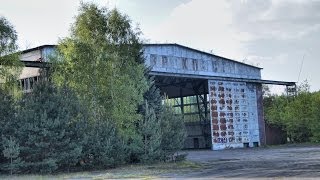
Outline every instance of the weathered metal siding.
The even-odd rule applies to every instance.
[[[42,49],[41,54],[42,54],[41,57],[43,61],[48,62],[50,57],[54,56],[55,50],[55,48],[53,47],[46,47]]]
[[[253,84],[249,84],[241,82],[233,82],[209,80],[208,82],[209,88],[210,111],[212,135],[212,149],[215,150],[244,147],[244,143],[248,143],[251,148],[255,145],[252,143],[260,144],[257,105],[257,101],[256,86]]]
[[[39,50],[36,50],[26,53],[20,55],[20,59],[24,61],[36,61],[40,59],[41,57],[41,51]],[[24,78],[39,76],[39,68],[34,68],[24,67],[22,70],[21,75],[20,73],[19,79],[26,79]]]
[[[36,61],[41,58],[41,50],[38,49],[38,50],[31,51],[26,53],[24,53],[20,55],[20,59],[23,61]]]
[[[234,61],[229,60],[205,53],[190,50],[179,46],[167,45],[156,45],[152,46],[144,46],[144,53],[146,60],[146,65],[152,67],[152,71],[157,72],[175,73],[184,74],[201,75],[212,76],[231,77],[238,78],[261,79],[260,69]]]
[[[47,62],[49,59],[49,57],[54,55],[55,47],[45,47],[41,49],[36,49],[32,51],[25,53],[21,54],[20,59],[24,61],[42,61]],[[19,77],[19,79],[24,79],[30,77],[35,77],[40,75],[40,69],[38,68],[23,67],[22,72]]]

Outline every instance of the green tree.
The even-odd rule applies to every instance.
[[[181,115],[174,114],[174,113],[170,107],[165,107],[164,110],[161,115],[161,126],[162,136],[161,147],[163,151],[162,157],[165,161],[168,157],[173,157],[174,154],[183,148],[186,137],[186,130],[183,118]]]
[[[82,4],[75,22],[72,27],[70,37],[64,39],[59,43],[58,50],[59,55],[54,62],[53,80],[58,86],[66,85],[75,91],[82,101],[89,108],[92,122],[107,121],[113,121],[115,125],[117,133],[128,147],[124,147],[129,151],[126,154],[130,157],[130,150],[136,149],[134,141],[139,140],[136,127],[136,123],[141,119],[141,115],[137,112],[139,104],[143,103],[143,94],[147,90],[148,86],[144,73],[145,68],[143,62],[141,41],[139,40],[140,31],[132,28],[131,23],[128,17],[119,13],[116,9],[110,11],[105,8],[99,8],[93,4]]]
[[[312,95],[312,106],[311,104],[312,110],[312,115],[310,125],[311,132],[312,134],[311,141],[319,143],[320,141],[320,91],[316,92],[315,91]]]
[[[305,79],[305,81],[298,85],[297,91],[297,95],[293,100],[289,101],[288,105],[286,106],[284,115],[283,115],[287,133],[290,138],[293,142],[305,142],[310,140],[311,134],[310,126],[312,119],[312,101],[313,103],[312,95],[310,92],[310,87],[307,81]]]
[[[97,121],[94,123],[90,123],[87,128],[82,131],[82,132],[87,134],[87,138],[86,142],[83,147],[82,158],[82,164],[81,164],[84,169],[98,169],[103,168],[114,167],[120,164],[124,164],[126,156],[125,155],[126,152],[124,148],[125,146],[123,140],[119,138],[117,130],[114,123],[112,121],[104,120]]]
[[[36,86],[31,94],[25,94],[20,102],[16,120],[10,123],[9,128],[15,127],[14,137],[17,139],[20,146],[20,156],[25,163],[25,167],[24,171],[31,172],[39,172],[43,173],[52,172],[58,169],[67,170],[71,167],[74,167],[79,161],[81,159],[82,147],[86,138],[82,131],[86,125],[86,110],[82,108],[80,102],[74,94],[74,93],[66,88],[58,89],[48,82],[42,82]]]
[[[148,82],[148,88],[146,92],[144,93],[143,97],[145,101],[147,101],[150,108],[154,109],[154,111],[157,117],[163,112],[164,108],[164,107],[162,104],[162,100],[164,99],[159,88],[155,85],[154,79],[155,77],[149,75],[150,70],[148,69],[146,69],[145,74],[145,76]],[[144,112],[144,110],[143,106],[140,110],[140,111],[143,115]],[[144,103],[143,105],[145,105]]]
[[[288,105],[288,100],[286,96],[282,95],[271,95],[263,98],[264,110],[264,112],[266,123],[270,124],[274,126],[280,127],[284,129],[286,124],[285,123],[284,117],[285,109]]]
[[[6,91],[0,88],[0,135],[2,136],[8,133],[8,132],[5,131],[5,127],[7,126],[7,123],[15,119],[15,115],[16,113],[14,97]]]
[[[6,91],[0,88],[0,136],[2,137],[6,137],[15,130],[14,127],[10,127],[9,129],[9,123],[15,120],[15,116],[16,112],[15,106],[16,104],[14,100],[14,97]],[[3,139],[1,137],[0,142],[0,152],[3,152],[4,144],[5,143]],[[0,156],[0,162],[5,162],[6,160],[7,159],[3,156]]]
[[[58,62],[54,76],[54,80],[58,85],[66,84],[77,92],[79,96],[87,105],[91,110],[93,115],[93,119],[108,119],[114,121],[122,136],[127,137],[127,134],[132,134],[134,122],[142,118],[137,112],[138,105],[143,102],[143,94],[147,88],[147,83],[144,74],[144,65],[142,62],[140,41],[138,36],[140,32],[132,29],[130,21],[127,16],[121,15],[116,9],[109,11],[105,8],[99,8],[93,4],[82,4],[79,14],[71,30],[71,37],[65,39],[60,42],[58,48],[61,58]],[[104,116],[109,118],[97,117],[97,115],[102,115],[95,111],[101,107],[106,110]]]
[[[313,93],[310,93],[310,87],[307,81],[305,81],[299,85],[297,89],[297,95],[293,98],[289,98],[284,95],[279,96],[275,95],[266,97],[264,99],[264,104],[265,116],[267,123],[280,127],[285,130],[288,136],[292,142],[305,142],[310,141],[312,136],[317,133],[318,122],[316,116],[316,96],[313,95]]]
[[[15,171],[19,170],[20,166],[24,163],[22,163],[20,158],[18,158],[20,153],[20,148],[16,141],[10,136],[10,138],[8,139],[4,137],[2,138],[3,146],[3,156],[11,161],[8,164],[8,165],[7,169],[10,170],[10,174],[12,175],[14,171]]]
[[[162,151],[161,146],[161,142],[162,138],[161,129],[160,124],[161,126],[161,119],[157,117],[153,108],[149,104],[147,100],[145,100],[145,104],[143,107],[143,112],[144,112],[143,116],[144,118],[140,121],[139,126],[139,132],[141,133],[142,143],[142,153],[140,158],[142,162],[152,162],[160,159]]]
[[[16,83],[17,78],[20,74],[21,70],[21,63],[19,59],[19,53],[17,53],[18,47],[16,43],[17,39],[17,34],[13,27],[4,17],[0,16],[0,88],[8,90],[8,92],[16,92],[17,88]]]

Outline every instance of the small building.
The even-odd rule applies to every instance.
[[[165,102],[173,107],[174,111],[178,114],[183,114],[187,129],[188,136],[185,142],[185,148],[210,148],[214,150],[247,147],[254,147],[264,145],[266,142],[265,125],[263,113],[262,88],[262,84],[272,84],[288,86],[290,90],[295,88],[295,82],[290,82],[263,80],[261,78],[261,68],[184,46],[177,44],[144,44],[145,65],[152,68],[150,74],[155,76],[156,85],[167,98]],[[22,52],[21,59],[26,65],[20,77],[20,83],[24,91],[27,92],[31,90],[34,82],[38,80],[40,73],[40,69],[54,50],[55,45],[45,45],[26,50]]]

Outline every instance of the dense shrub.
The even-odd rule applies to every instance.
[[[67,89],[66,88],[58,89],[48,82],[42,82],[36,86],[32,93],[26,94],[23,96],[19,104],[15,120],[8,123],[10,128],[14,128],[17,130],[11,135],[17,139],[20,146],[20,156],[25,163],[23,171],[28,172],[42,172],[40,173],[52,172],[59,169],[67,169],[76,165],[80,158],[82,150],[82,146],[85,136],[79,127],[85,123],[86,119],[85,109],[81,105],[74,93]]]

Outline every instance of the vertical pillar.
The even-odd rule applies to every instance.
[[[208,121],[208,105],[207,98],[208,100],[207,95],[207,94],[205,86],[205,84],[203,84],[203,88],[204,100],[204,104],[205,116],[205,120]],[[208,87],[208,82],[207,85]]]
[[[180,103],[181,113],[184,117],[184,107],[183,96],[182,95],[183,91],[181,87],[180,88],[180,100],[181,102]]]
[[[259,131],[260,145],[265,145],[266,143],[265,123],[264,117],[263,102],[263,97],[262,86],[261,84],[257,84],[256,87],[257,105],[258,121]]]

